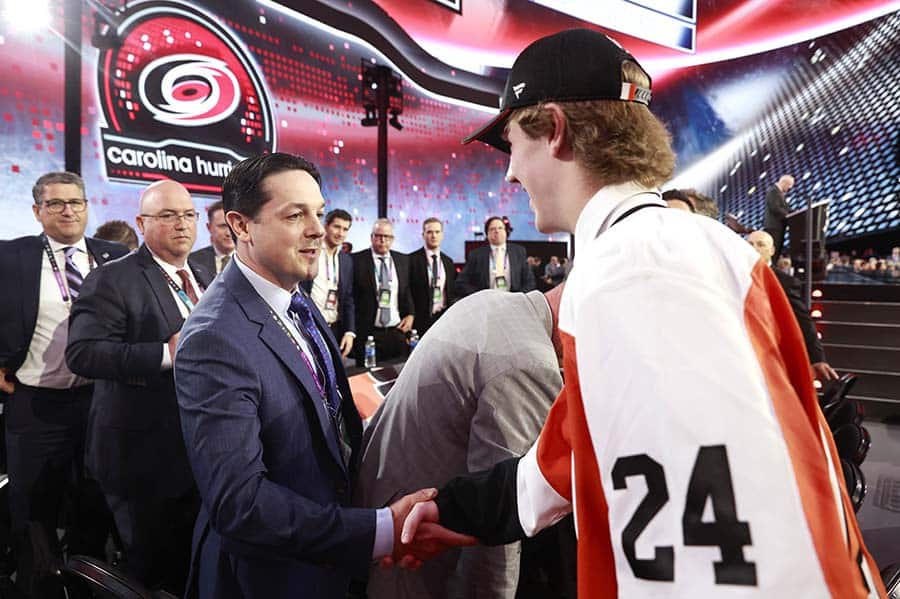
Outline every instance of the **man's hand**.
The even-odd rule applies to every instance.
[[[825,361],[821,362],[813,363],[812,366],[816,378],[824,381],[835,380],[839,378],[837,372]]]
[[[477,544],[477,539],[451,531],[437,524],[438,511],[435,503],[431,501],[437,494],[436,489],[424,489],[402,498],[390,506],[394,520],[395,534],[394,555],[383,559],[381,563],[382,567],[390,567],[396,563],[407,569],[417,569],[423,562],[453,547],[469,546]],[[415,516],[414,524],[410,525],[410,518],[412,513],[422,514],[422,506],[432,506],[427,519],[421,515]]]
[[[180,336],[180,331],[176,331],[167,342],[169,351],[169,355],[173,363],[174,363],[177,344]]]
[[[409,332],[411,330],[414,320],[414,315],[408,315],[402,319],[396,328],[405,333]]]
[[[12,395],[15,389],[15,383],[12,381],[7,379],[6,377],[9,372],[7,368],[0,368],[0,391],[7,394]]]
[[[342,357],[347,357],[351,351],[353,346],[355,337],[349,333],[345,333],[342,338],[340,342],[340,349]]]

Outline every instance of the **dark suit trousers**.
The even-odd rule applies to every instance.
[[[200,501],[198,492],[193,488],[182,496],[173,498],[157,497],[124,497],[108,494],[107,499],[112,510],[124,551],[124,560],[120,567],[151,590],[163,589],[177,596],[183,596],[190,564],[192,531],[199,509]],[[160,485],[165,485],[165,481],[160,481]]]
[[[763,229],[771,235],[773,239],[775,252],[772,261],[772,266],[777,266],[777,261],[781,256],[783,249],[785,230],[785,226],[780,227],[770,227]]]
[[[10,514],[18,564],[17,585],[27,594],[51,596],[57,594],[45,585],[55,583],[44,579],[51,560],[60,558],[60,549],[56,534],[60,511],[64,508],[68,555],[81,554],[105,559],[105,543],[111,527],[111,518],[98,484],[84,475],[84,451],[86,427],[93,386],[87,385],[72,389],[54,389],[31,387],[17,382],[15,391],[5,404],[6,445],[9,477]]]

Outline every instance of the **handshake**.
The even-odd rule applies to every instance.
[[[394,527],[394,536],[393,555],[382,558],[380,564],[384,569],[397,565],[406,569],[418,569],[424,561],[452,548],[476,545],[479,541],[474,537],[450,531],[439,524],[439,511],[437,505],[433,500],[437,495],[437,489],[432,488],[421,490],[403,497],[390,506]]]

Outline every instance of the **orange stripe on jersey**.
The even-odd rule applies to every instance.
[[[841,483],[842,506],[835,501],[825,451],[829,451],[834,464],[840,464],[829,432],[824,435],[827,446],[823,447],[820,425],[824,423],[812,383],[808,359],[800,330],[787,299],[771,269],[761,261],[752,269],[752,282],[745,301],[745,320],[750,339],[763,372],[775,413],[781,427],[794,471],[803,508],[825,581],[833,597],[841,599],[864,598],[870,596],[855,557],[862,551],[873,572],[878,571],[861,542],[861,536],[846,493]],[[850,540],[849,546],[841,524],[842,517],[840,509],[846,514]],[[793,408],[799,400],[803,411]],[[886,593],[881,585],[878,593],[882,596]],[[844,480],[838,469],[838,480]],[[874,584],[881,584],[876,575]]]
[[[615,562],[608,523],[608,507],[602,487],[596,456],[587,426],[576,363],[575,339],[561,331],[564,360],[565,384],[551,410],[539,440],[538,462],[546,479],[562,496],[572,498],[572,484],[571,477],[574,470],[574,503],[578,537],[577,584],[579,597],[614,598],[618,596]],[[570,488],[561,489],[564,484]]]

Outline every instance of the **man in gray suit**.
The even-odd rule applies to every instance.
[[[484,470],[499,461],[525,453],[536,440],[551,405],[562,385],[555,343],[557,339],[556,321],[561,285],[545,296],[536,290],[522,295],[493,290],[480,291],[456,303],[435,323],[411,355],[396,382],[364,433],[362,465],[358,482],[357,503],[365,507],[381,507],[415,489],[441,485],[457,475]],[[519,576],[519,543],[495,547],[475,547],[450,552],[424,564],[419,571],[373,569],[369,580],[368,599],[468,597],[514,598]]]

